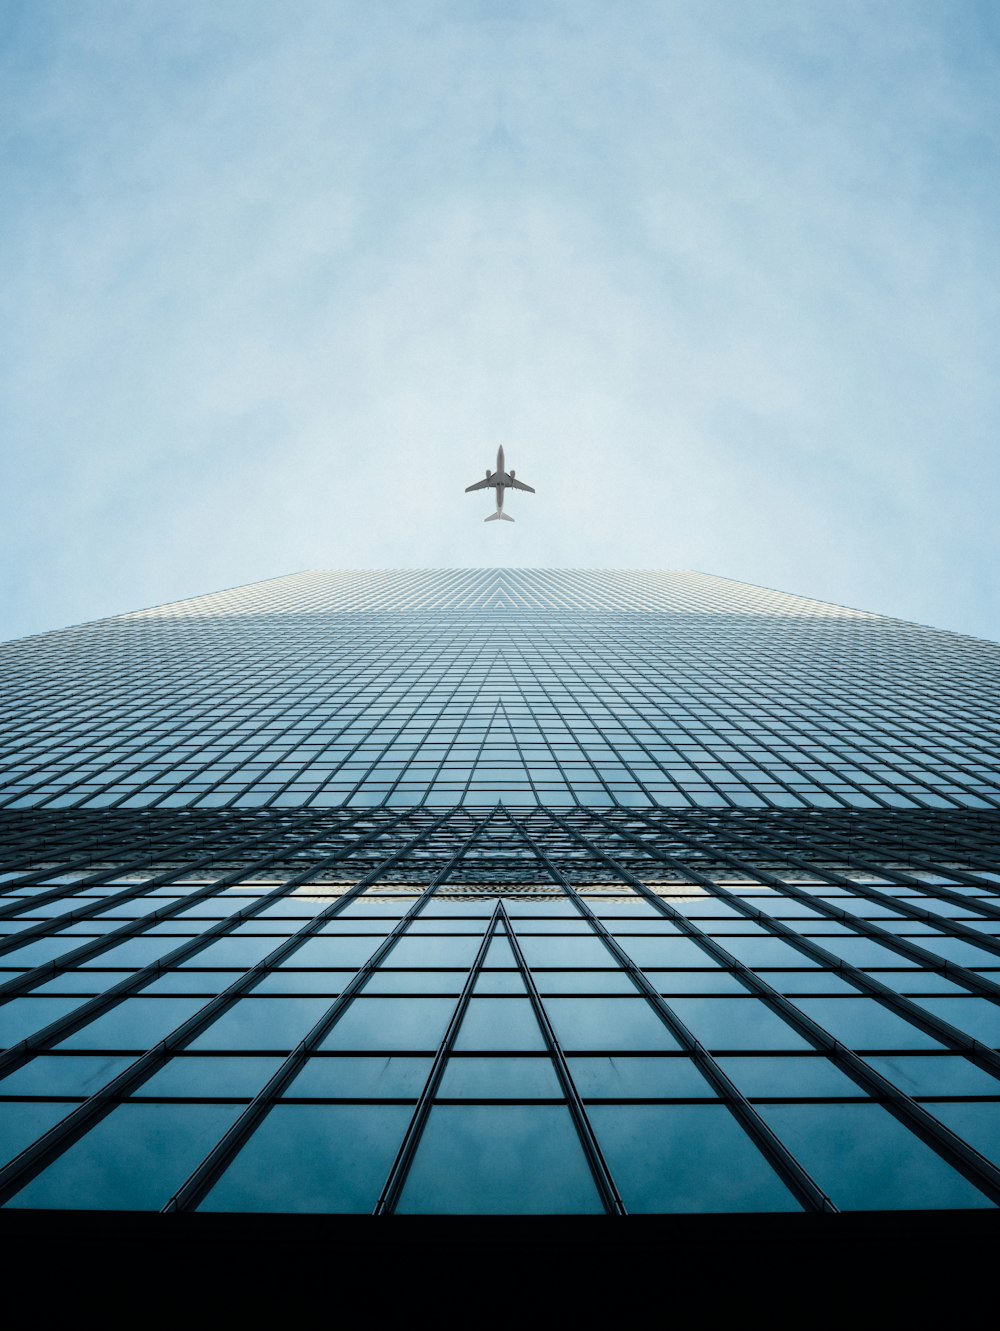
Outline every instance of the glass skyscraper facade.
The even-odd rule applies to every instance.
[[[689,571],[443,570],[305,573],[26,639],[1,647],[0,782],[0,1207],[9,1212],[74,1210],[337,1215],[661,1215],[992,1210],[1000,1199],[1000,646]]]

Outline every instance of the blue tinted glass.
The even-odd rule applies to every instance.
[[[121,1002],[63,1040],[58,1047],[65,1049],[80,1049],[95,1048],[145,1050],[152,1047],[199,1010],[203,1003],[201,999],[167,998],[158,999],[132,998]]]
[[[670,1006],[701,1043],[710,1049],[742,1049],[753,1050],[809,1048],[808,1042],[758,999],[711,998],[676,998],[670,1000]]]
[[[347,984],[356,975],[356,970],[304,970],[278,969],[267,974],[253,986],[253,995],[283,994],[324,995],[331,1000],[340,993]]]
[[[545,1007],[560,1042],[566,1050],[633,1050],[674,1049],[678,1047],[677,1041],[646,1000],[641,998],[557,998],[546,999]]]
[[[469,1002],[461,1023],[455,1045],[455,1050],[544,1050],[546,1046],[530,1001],[526,998],[472,998]]]
[[[53,1162],[7,1204],[12,1207],[147,1210],[161,1208],[220,1137],[240,1111],[239,1105],[173,1105],[128,1103],[118,1107]]]
[[[994,1101],[989,1103],[940,1103],[927,1106],[931,1112],[943,1123],[981,1154],[995,1163],[1000,1163],[1000,1103]]]
[[[366,963],[379,946],[379,940],[363,936],[337,938],[325,937],[308,939],[292,952],[281,964],[281,968],[319,968],[323,969],[352,968],[356,970]]]
[[[379,994],[412,993],[459,994],[467,977],[467,971],[399,971],[379,969],[365,982],[364,991],[366,995]]]
[[[142,995],[173,994],[194,994],[217,995],[236,981],[241,972],[203,972],[175,970],[162,975],[142,988]]]
[[[846,980],[830,971],[817,970],[810,972],[763,972],[761,978],[782,994],[791,995],[806,993],[822,993],[856,995],[859,991]]]
[[[5,1164],[46,1132],[74,1109],[75,1105],[71,1103],[33,1102],[5,1102],[0,1105],[0,1164]]]
[[[647,971],[647,976],[661,994],[697,994],[706,993],[729,994],[746,994],[747,990],[732,972],[720,969],[707,971]]]
[[[537,1105],[437,1105],[432,1109],[400,1199],[398,1212],[441,1214],[555,1214],[601,1212],[602,1207],[568,1110],[563,1106]]]
[[[272,1110],[198,1208],[207,1211],[274,1211],[308,1213],[365,1213],[373,1210],[412,1113],[407,1106],[279,1105]]]
[[[477,995],[500,995],[504,994],[523,995],[526,991],[525,982],[518,971],[482,971],[478,976],[475,982],[473,992]]]
[[[390,953],[387,962],[396,968],[417,967],[458,967],[471,965],[478,950],[481,940],[480,936],[413,936],[407,935],[397,942]]]
[[[956,998],[932,998],[918,1000],[920,1005],[982,1043],[992,1047],[1000,1047],[1000,1006],[985,999],[970,997]]]
[[[291,1097],[345,1099],[416,1099],[423,1089],[432,1063],[430,1058],[408,1057],[388,1057],[375,1055],[367,1057],[314,1057],[308,1060],[284,1094]]]
[[[598,1139],[627,1208],[634,1213],[798,1210],[797,1202],[727,1109],[721,1105],[627,1106],[593,1105],[589,1111]]]
[[[571,1057],[569,1061],[571,1073],[580,1095],[585,1098],[622,1100],[656,1098],[715,1098],[715,1091],[700,1073],[691,1059],[682,1057],[643,1058],[618,1055],[614,1057]]]
[[[908,1208],[960,1208],[992,1205],[986,1197],[878,1104],[786,1105],[761,1105],[758,1111],[840,1209],[881,1210]]]
[[[449,1059],[437,1094],[439,1098],[504,1099],[563,1098],[562,1090],[550,1058],[488,1058],[463,1057]]]
[[[129,972],[117,971],[74,970],[61,973],[56,978],[38,986],[34,991],[37,995],[58,994],[95,994],[104,991],[124,979]]]
[[[76,1056],[69,1057],[44,1056],[33,1059],[0,1082],[0,1094],[7,1095],[70,1096],[85,1098],[93,1094],[105,1085],[132,1061],[127,1057],[102,1056],[98,1057]]]
[[[691,939],[679,937],[675,938],[642,937],[634,936],[618,940],[632,961],[645,969],[670,969],[711,968],[717,964],[711,955]]]
[[[7,1047],[18,1043],[30,1035],[44,1028],[81,1004],[81,998],[44,998],[22,997],[14,999],[0,1007],[0,1047]]]
[[[838,1040],[855,1049],[935,1049],[941,1047],[941,1043],[871,998],[798,998],[797,1005]]]
[[[530,967],[571,967],[575,968],[596,967],[606,967],[614,964],[614,959],[604,944],[592,934],[568,937],[542,935],[532,936],[519,936],[519,941],[526,961]]]
[[[752,967],[766,966],[792,968],[818,966],[808,955],[790,944],[772,936],[760,937],[749,937],[727,936],[722,943],[730,953],[745,964]]]
[[[222,938],[208,945],[180,964],[184,967],[213,968],[247,967],[255,964],[273,951],[281,940],[275,938],[244,935]],[[146,964],[121,961],[115,964]]]
[[[585,993],[633,994],[637,992],[635,984],[625,970],[604,971],[542,971],[533,971],[533,978],[541,994]]]
[[[989,1096],[1000,1095],[1000,1081],[981,1068],[961,1056],[908,1056],[895,1055],[867,1055],[865,1061],[911,1096]]]
[[[435,1050],[439,1044],[455,1004],[451,998],[358,998],[350,1005],[321,1043],[320,1048],[326,1050]]]
[[[722,1057],[717,1061],[739,1090],[749,1098],[810,1098],[814,1097],[867,1098],[865,1092],[824,1056],[809,1057],[793,1055],[785,1058],[767,1057]]]
[[[259,1092],[281,1064],[281,1058],[222,1058],[177,1056],[145,1082],[134,1094],[134,1098],[169,1098],[173,1097],[212,1098],[251,1098]]]
[[[330,1007],[330,1000],[323,998],[260,998],[252,997],[238,1001],[189,1044],[189,1049],[269,1049],[290,1051]]]

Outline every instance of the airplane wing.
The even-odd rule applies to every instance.
[[[491,476],[480,481],[466,488],[465,492],[469,492],[489,488],[495,488],[496,484],[495,478]]]
[[[520,490],[535,493],[534,488],[515,478],[508,477],[504,485]]]

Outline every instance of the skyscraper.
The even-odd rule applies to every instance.
[[[0,1202],[7,1213],[127,1211],[336,1215],[720,1215],[993,1210],[1000,1199],[1000,763],[1000,648],[987,642],[691,572],[444,570],[299,574],[14,642],[2,648],[0,997]]]

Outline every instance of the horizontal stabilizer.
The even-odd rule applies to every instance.
[[[499,520],[511,522],[515,520],[504,512],[498,511],[491,514],[483,520],[489,522]]]

